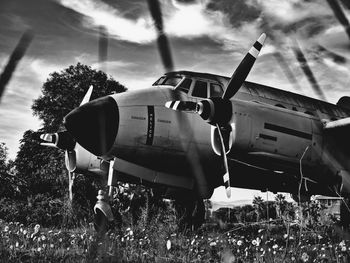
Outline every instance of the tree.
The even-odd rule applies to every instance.
[[[282,216],[286,210],[287,205],[287,201],[285,200],[285,196],[282,194],[277,194],[275,197],[275,201],[276,213],[278,218],[282,218]]]
[[[259,221],[260,220],[263,213],[264,207],[264,202],[262,198],[263,197],[257,196],[255,196],[253,200],[253,206],[257,217],[257,221]]]
[[[10,195],[13,188],[12,185],[12,179],[9,174],[9,168],[8,159],[7,148],[5,144],[6,143],[1,142],[0,145],[0,197],[2,197]]]
[[[38,116],[43,123],[43,128],[37,131],[26,131],[21,141],[20,149],[17,155],[15,162],[18,177],[26,181],[27,185],[23,197],[30,204],[31,200],[35,200],[34,196],[38,195],[61,199],[67,198],[67,191],[68,187],[67,174],[64,163],[64,152],[60,149],[45,147],[39,144],[39,137],[41,133],[48,132],[55,132],[63,128],[62,124],[64,116],[80,104],[90,85],[94,85],[94,89],[91,98],[92,99],[111,94],[125,91],[125,87],[101,71],[95,70],[88,66],[78,63],[77,65],[68,67],[59,72],[52,72],[42,87],[42,95],[34,101],[32,108],[34,115]],[[94,180],[89,176],[84,176],[75,181],[75,192],[78,200],[86,212],[96,196],[95,188],[92,185]]]
[[[58,72],[51,73],[50,76],[43,85],[42,90],[42,95],[34,101],[32,108],[34,115],[38,116],[41,121],[42,119],[44,129],[48,132],[55,132],[61,127],[63,119],[68,113],[79,105],[90,85],[94,85],[94,90],[90,99],[94,99],[113,93],[117,93],[126,91],[126,88],[114,79],[107,76],[104,72],[94,70],[90,67],[79,63],[75,66],[71,66],[58,73]]]

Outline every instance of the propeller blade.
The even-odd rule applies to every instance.
[[[178,111],[193,112],[197,112],[197,108],[198,104],[196,102],[188,101],[169,101],[165,103],[165,107]]]
[[[90,86],[83,99],[80,105],[81,106],[85,104],[90,101],[91,96],[93,89],[93,85],[90,85]]]
[[[22,35],[17,45],[11,55],[8,62],[0,76],[0,100],[1,98],[6,86],[11,78],[14,71],[15,71],[16,67],[19,62],[23,57],[29,45],[33,38],[33,34],[32,31],[28,30]]]
[[[264,33],[263,33],[254,44],[236,69],[231,78],[227,86],[222,98],[225,99],[229,99],[234,96],[244,82],[246,78],[254,64],[259,53],[263,45],[266,38],[266,34]]]
[[[73,186],[75,177],[75,173],[74,172],[70,172],[68,171],[69,187],[69,199],[72,203],[73,197]]]
[[[111,200],[113,199],[113,179],[114,167],[113,169],[114,165],[114,160],[111,160],[109,166],[108,176],[108,180],[107,184],[109,188],[109,190],[108,195]]]
[[[56,147],[57,143],[57,134],[49,133],[44,133],[46,134],[41,134],[40,137],[41,141],[42,140],[46,142],[42,142],[39,144],[43,146]]]
[[[108,33],[105,27],[104,26],[100,26],[99,29],[99,42],[98,46],[99,50],[99,63],[100,67],[104,67],[106,66],[105,63],[107,59],[108,51]]]
[[[293,47],[293,51],[300,65],[300,66],[307,78],[315,92],[322,100],[327,101],[325,96],[314,75],[311,69],[308,64],[307,60],[297,42],[296,40]]]
[[[167,36],[164,31],[163,24],[162,14],[160,6],[158,0],[147,0],[149,8],[157,33],[157,39],[158,47],[162,62],[166,72],[173,71],[174,69],[173,62],[170,45]]]
[[[69,193],[69,198],[71,202],[73,199],[73,192],[72,190],[74,182],[75,177],[75,173],[74,171],[76,167],[76,154],[75,150],[71,151],[66,150],[65,153],[65,163],[68,173],[68,183],[69,183],[68,187]]]
[[[231,196],[230,180],[229,175],[229,171],[228,166],[226,153],[223,139],[220,127],[217,123],[216,128],[217,126],[220,142],[220,152],[222,160],[224,171],[223,179],[225,187],[227,197],[230,198]]]
[[[350,41],[350,24],[337,0],[326,0],[333,11],[334,14],[340,23],[344,28],[347,35]]]

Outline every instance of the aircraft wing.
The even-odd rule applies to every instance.
[[[345,132],[350,130],[350,117],[346,117],[348,118],[341,119],[334,121],[326,122],[324,125],[324,129],[326,130],[343,131]]]
[[[348,140],[350,131],[350,117],[345,118],[334,121],[326,122],[324,125],[324,131],[326,132],[326,136],[330,136],[327,138],[335,143],[335,147],[339,150],[346,154],[348,156],[350,156],[350,141]]]

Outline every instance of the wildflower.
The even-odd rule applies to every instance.
[[[258,237],[256,238],[256,242],[257,244],[255,245],[259,246],[262,240]]]
[[[47,245],[45,243],[41,246],[44,248],[46,248]]]
[[[257,242],[254,238],[254,240],[252,240],[252,244],[255,246],[257,246]]]
[[[171,248],[171,241],[168,239],[166,244],[167,250],[170,250]]]
[[[276,245],[275,243],[272,247],[273,249],[277,249],[278,247],[277,243]]]
[[[285,240],[288,236],[288,234],[284,234],[283,238],[284,237]]]
[[[242,240],[238,240],[237,243],[238,246],[240,246],[244,243],[243,242]]]
[[[37,250],[39,253],[41,251],[41,247],[38,247]]]
[[[26,235],[28,232],[25,228],[23,231],[23,235]]]
[[[59,238],[59,242],[61,243],[62,242],[62,238]]]
[[[304,251],[301,257],[301,260],[304,262],[308,262],[309,258],[308,254],[305,252]]]
[[[10,245],[10,249],[12,250],[13,249],[13,245]]]
[[[209,245],[212,247],[212,246],[216,246],[217,245],[215,241],[211,242]]]
[[[9,230],[9,226],[5,226],[4,228],[4,232],[8,232]]]
[[[54,244],[50,244],[50,248],[54,248]]]
[[[74,245],[75,244],[75,240],[74,239],[71,241],[71,245]]]
[[[19,244],[18,240],[15,244],[16,249],[18,246],[19,248]]]
[[[341,247],[341,251],[345,252],[347,250],[346,246],[342,246],[344,247]]]
[[[34,232],[35,234],[39,232],[40,230],[40,225],[38,224],[36,224],[34,228]]]
[[[195,241],[195,240],[194,238],[191,242],[191,245],[193,245]]]

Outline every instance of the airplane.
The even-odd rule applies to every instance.
[[[74,174],[91,172],[105,179],[108,189],[99,190],[94,210],[96,214],[95,226],[97,231],[105,232],[108,221],[113,221],[113,215],[109,204],[118,181],[139,184],[154,188],[159,196],[175,200],[182,210],[182,217],[190,224],[198,226],[204,221],[204,199],[210,198],[215,188],[224,184],[228,198],[231,196],[231,186],[266,191],[291,193],[294,199],[300,201],[309,200],[310,196],[318,194],[330,196],[349,197],[350,189],[350,179],[349,144],[346,136],[350,123],[350,97],[341,97],[336,105],[312,98],[245,80],[251,69],[264,43],[266,35],[262,34],[254,44],[236,69],[231,78],[208,73],[188,71],[174,71],[169,44],[164,30],[160,8],[157,0],[147,0],[157,31],[159,52],[166,72],[151,87],[107,96],[90,101],[92,87],[88,91],[80,106],[68,114],[64,119],[66,130],[53,134],[41,134],[42,144],[63,149],[66,153],[66,166],[69,172],[69,190],[71,199]],[[306,63],[298,46],[294,51],[300,61]],[[343,205],[348,206],[346,199]],[[305,68],[304,72],[311,71]]]
[[[46,144],[66,150],[66,164],[70,172],[94,172],[108,177],[109,194],[99,190],[98,200],[94,209],[99,216],[97,229],[101,229],[105,222],[114,220],[107,199],[117,181],[142,184],[157,189],[163,197],[174,199],[186,207],[186,216],[197,222],[204,222],[204,210],[203,199],[210,198],[215,188],[224,184],[228,198],[231,193],[230,187],[235,187],[291,193],[297,200],[306,199],[315,194],[334,196],[348,196],[350,192],[350,174],[349,149],[346,136],[350,123],[350,97],[342,97],[336,105],[319,100],[251,82],[245,81],[267,36],[263,33],[254,44],[236,69],[231,78],[207,73],[187,71],[174,71],[163,74],[150,88],[115,94],[89,101],[92,89],[90,88],[81,105],[69,113],[64,120],[66,131],[54,134],[43,134],[41,137]]]

